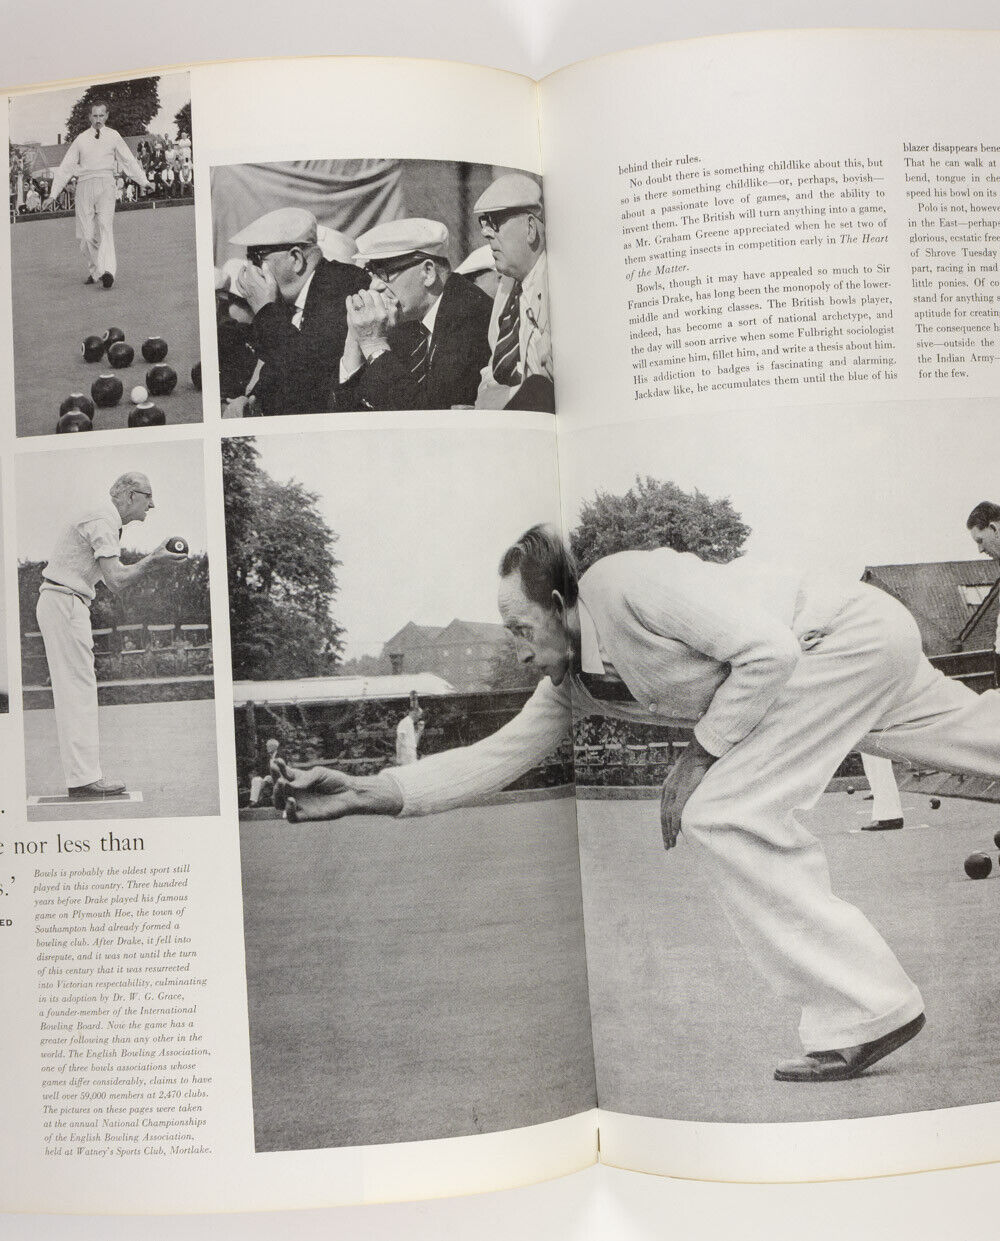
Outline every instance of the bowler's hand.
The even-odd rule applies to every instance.
[[[271,271],[265,266],[259,268],[248,262],[241,271],[237,280],[237,292],[244,297],[255,315],[265,306],[277,301],[278,297],[277,283]]]
[[[383,775],[358,777],[323,767],[299,769],[288,766],[281,758],[272,761],[271,770],[275,780],[275,804],[284,804],[286,818],[291,822],[330,820],[357,814],[398,814],[402,807],[402,798],[394,782]]]
[[[671,769],[662,787],[660,807],[661,826],[664,848],[668,850],[674,847],[681,829],[681,816],[687,802],[717,758],[705,750],[693,736],[684,752]]]
[[[183,554],[179,554],[169,550],[167,546],[169,539],[164,539],[149,555],[150,560],[157,562],[170,561],[175,563],[187,557]]]

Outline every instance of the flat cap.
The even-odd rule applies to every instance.
[[[495,257],[491,248],[488,244],[484,244],[471,252],[454,271],[459,274],[470,276],[476,275],[495,270]]]
[[[301,208],[281,208],[259,217],[229,239],[231,244],[249,247],[289,244],[313,245],[317,244],[317,221],[311,213]]]
[[[319,224],[317,232],[317,240],[324,258],[345,263],[353,263],[357,252],[356,242],[348,235],[342,232]]]
[[[522,208],[542,209],[542,188],[535,179],[523,173],[510,173],[497,178],[483,193],[475,203],[474,213],[481,213]]]
[[[361,234],[357,239],[358,261],[365,262],[419,253],[446,258],[449,238],[448,227],[437,221],[420,218],[404,218],[379,224]]]

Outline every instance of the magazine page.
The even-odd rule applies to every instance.
[[[497,612],[497,562],[528,526],[559,520],[552,352],[534,83],[512,75],[432,62],[318,61],[234,64],[19,92],[2,102],[10,156],[10,226],[1,249],[5,687],[2,917],[6,1125],[2,1142],[6,1210],[134,1212],[279,1209],[472,1192],[540,1180],[594,1162],[596,1124],[569,717],[564,703],[549,713],[557,754],[501,780],[461,812],[393,804],[375,818],[335,820],[300,784],[328,770],[399,792],[437,751],[473,741],[516,716],[533,691]]]
[[[578,562],[578,607],[568,626],[580,649],[576,740],[580,828],[602,1159],[619,1166],[697,1178],[764,1180],[869,1176],[996,1160],[995,988],[982,972],[994,921],[1000,730],[995,675],[998,502],[995,484],[998,146],[988,107],[1000,49],[993,35],[831,32],[733,37],[642,49],[565,69],[541,84],[542,138],[553,236],[552,297],[561,314],[571,313],[560,393],[560,463],[565,527]]]

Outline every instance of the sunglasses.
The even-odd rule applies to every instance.
[[[423,254],[412,254],[407,256],[403,256],[394,261],[370,261],[364,264],[364,269],[368,274],[388,284],[397,275],[425,261],[427,256]]]
[[[477,216],[481,230],[487,230],[497,233],[507,220],[522,215],[537,215],[537,211],[529,207],[515,207],[509,209],[485,212]]]
[[[247,248],[247,259],[254,267],[261,267],[264,258],[273,253],[289,252],[300,247],[299,243],[285,244],[280,244],[253,246]]]

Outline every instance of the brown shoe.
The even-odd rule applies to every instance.
[[[925,1014],[921,1014],[895,1031],[870,1042],[838,1050],[811,1052],[800,1058],[780,1063],[774,1073],[775,1080],[794,1082],[826,1082],[847,1080],[858,1076],[865,1070],[915,1037],[925,1025]]]
[[[100,779],[89,784],[81,786],[68,787],[68,794],[70,798],[79,799],[91,799],[118,796],[126,793],[126,786],[124,782],[106,779]]]

